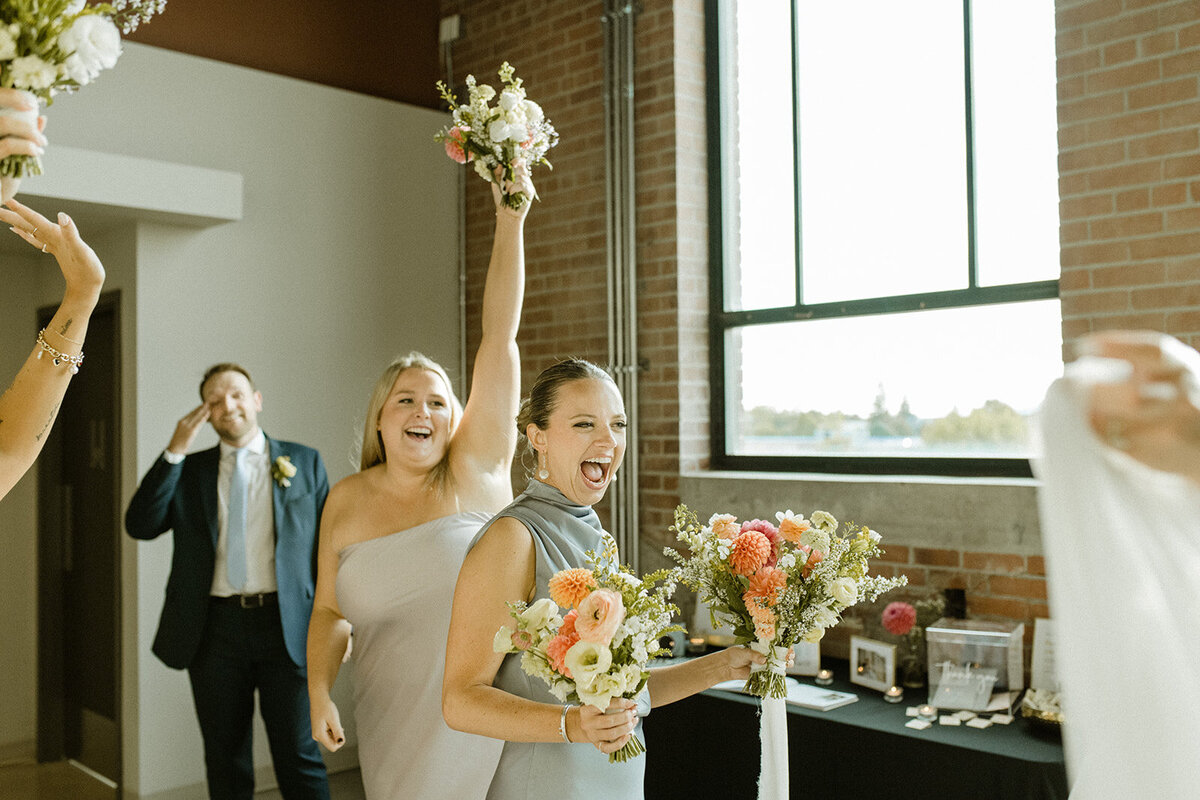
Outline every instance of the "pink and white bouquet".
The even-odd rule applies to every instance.
[[[93,81],[102,70],[112,68],[121,54],[121,33],[128,34],[165,8],[166,0],[116,0],[89,5],[83,0],[0,0],[0,86],[27,91],[42,105],[50,105],[56,93],[73,91]],[[34,156],[14,155],[0,160],[0,175],[7,180],[3,198],[11,197],[10,187],[15,194],[15,182],[25,176],[43,174],[40,159]],[[0,109],[0,114],[23,115],[35,123],[38,112]]]
[[[784,667],[788,650],[798,641],[815,642],[840,621],[842,611],[863,599],[872,600],[884,592],[907,583],[907,578],[868,577],[868,560],[881,554],[879,534],[865,526],[841,525],[827,512],[816,510],[807,520],[789,510],[775,514],[778,526],[764,520],[739,521],[731,514],[715,514],[702,526],[694,512],[682,505],[676,509],[674,531],[691,552],[686,556],[669,547],[664,552],[678,562],[676,579],[696,591],[710,611],[714,625],[731,625],[738,643],[747,645],[766,656],[767,665],[752,670],[744,691],[760,697],[785,697]]]
[[[505,205],[516,209],[534,198],[527,196],[531,169],[534,164],[551,166],[545,155],[558,141],[558,134],[537,103],[527,98],[522,79],[514,77],[514,68],[504,61],[498,73],[503,84],[499,93],[489,84],[477,84],[473,75],[467,75],[468,103],[460,106],[456,97],[441,80],[437,84],[439,93],[452,109],[452,125],[435,135],[435,139],[444,143],[447,155],[462,165],[472,161],[477,174],[488,181],[499,185]]]
[[[515,625],[501,627],[493,640],[494,652],[510,654],[520,653],[523,672],[546,682],[550,692],[562,702],[578,702],[605,711],[614,697],[635,698],[643,689],[649,676],[645,666],[652,657],[670,652],[660,647],[659,638],[682,627],[671,622],[678,609],[668,600],[675,589],[670,570],[659,570],[640,579],[618,563],[616,542],[605,533],[602,553],[587,552],[590,566],[559,571],[549,581],[550,598],[539,598],[531,604],[520,602],[508,604]],[[609,761],[625,761],[644,752],[644,745],[634,735],[620,751],[610,754]]]

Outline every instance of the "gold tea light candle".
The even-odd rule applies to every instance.
[[[823,668],[818,671],[814,681],[819,685],[830,685],[833,681],[833,673],[831,669]]]

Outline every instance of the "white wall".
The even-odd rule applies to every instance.
[[[164,447],[178,419],[198,403],[197,386],[202,370],[215,361],[236,360],[249,368],[264,396],[263,427],[274,437],[304,441],[323,452],[333,482],[351,472],[349,456],[373,381],[392,355],[419,348],[457,372],[458,326],[456,172],[431,137],[444,121],[436,112],[129,43],[118,66],[77,95],[60,98],[48,111],[47,136],[55,144],[234,172],[244,176],[244,219],[203,229],[144,221],[103,235],[96,249],[107,263],[112,255],[108,287],[123,289],[125,457],[124,498]],[[203,797],[201,746],[185,674],[167,669],[148,652],[158,619],[172,549],[169,535],[149,544],[125,540],[124,702],[126,795],[134,797]],[[0,714],[12,708],[32,724],[33,671],[17,677],[12,699],[0,695]],[[0,615],[0,634],[18,650],[33,650],[31,622]],[[261,734],[255,756],[261,766],[270,762]],[[25,596],[15,607],[32,613],[34,598]],[[210,447],[216,440],[208,430],[195,447]],[[29,179],[23,191],[36,196],[38,179]],[[4,513],[21,517],[20,497]],[[4,341],[21,341],[3,324]],[[32,552],[32,543],[20,540],[21,552]],[[349,704],[342,679],[338,697]]]

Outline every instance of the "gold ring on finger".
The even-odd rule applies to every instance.
[[[30,233],[31,236],[36,236],[36,234],[38,230],[38,226],[35,226]]]

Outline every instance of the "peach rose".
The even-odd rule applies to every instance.
[[[607,645],[611,642],[617,628],[623,620],[625,611],[622,596],[617,592],[606,589],[597,589],[586,596],[579,605],[575,628],[581,640]]]
[[[473,158],[473,154],[469,153],[464,147],[465,139],[464,132],[470,130],[456,126],[450,129],[447,136],[444,141],[445,151],[448,156],[459,164],[464,164]]]
[[[709,521],[709,525],[713,532],[718,538],[725,539],[732,539],[740,533],[740,527],[734,515],[726,514],[714,514]]]

